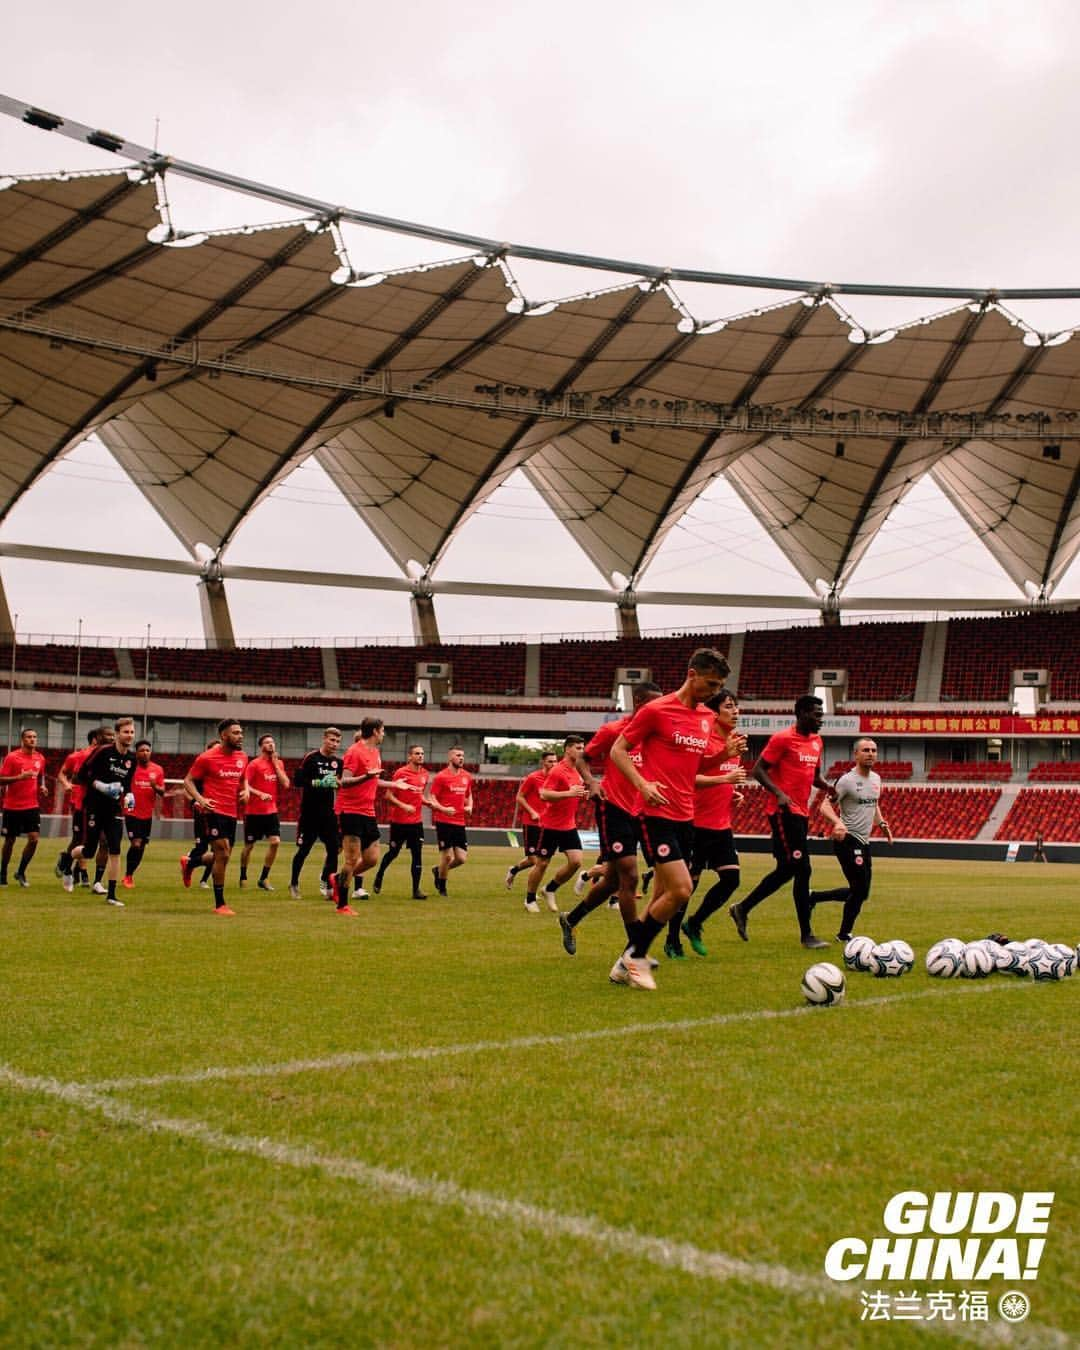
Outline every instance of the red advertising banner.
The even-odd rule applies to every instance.
[[[1057,737],[1066,738],[1080,736],[1080,713],[1027,716],[1018,716],[1010,714],[886,712],[860,715],[860,733],[873,735],[992,736],[1003,737],[1024,736]]]

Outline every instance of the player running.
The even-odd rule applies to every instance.
[[[40,806],[46,794],[45,775],[46,760],[37,747],[37,731],[26,727],[20,734],[20,745],[8,753],[0,765],[0,785],[4,786],[2,822],[3,845],[0,854],[0,886],[8,885],[8,869],[16,838],[25,834],[26,840],[15,876],[17,884],[25,888],[29,886],[26,870],[36,851],[40,835]]]
[[[700,705],[719,691],[729,670],[727,659],[714,649],[702,648],[692,654],[684,682],[677,692],[653,700],[640,708],[610,750],[611,761],[629,780],[642,798],[641,835],[644,854],[655,875],[653,894],[631,932],[630,943],[609,974],[610,981],[650,990],[657,988],[648,961],[650,943],[689,899],[693,884],[688,866],[693,852],[694,787],[700,764],[707,750],[715,719],[712,711]],[[634,765],[630,752],[639,747],[643,766]]]
[[[337,796],[339,831],[342,842],[341,868],[331,882],[337,913],[346,916],[356,915],[349,902],[352,883],[378,862],[380,847],[380,832],[374,804],[379,786],[390,786],[391,780],[382,778],[381,745],[387,733],[382,719],[371,717],[362,721],[360,731],[344,757],[341,784]],[[402,783],[398,791],[413,791]]]
[[[129,845],[122,884],[127,890],[134,887],[134,874],[143,859],[151,835],[154,812],[165,791],[165,777],[163,768],[151,760],[152,747],[150,741],[141,738],[134,745],[136,764],[131,783],[130,794],[133,801],[132,809],[124,812]]]
[[[332,898],[329,879],[336,873],[339,848],[338,822],[335,812],[335,795],[340,783],[344,762],[340,749],[342,734],[337,727],[326,727],[319,749],[308,753],[301,762],[294,776],[294,786],[301,788],[301,801],[296,832],[297,849],[292,861],[289,892],[292,899],[301,900],[300,881],[301,869],[315,843],[321,840],[326,848],[320,891],[324,898]]]
[[[880,813],[881,778],[873,767],[878,754],[876,742],[864,737],[854,746],[855,766],[838,779],[835,785],[835,808],[828,798],[821,799],[821,814],[833,825],[833,847],[847,882],[846,886],[824,891],[811,891],[810,902],[812,907],[825,902],[838,902],[844,905],[837,942],[845,943],[851,939],[855,922],[870,892],[872,876],[871,836],[875,827],[879,826],[892,846],[892,831]]]
[[[423,802],[431,808],[438,847],[442,855],[439,864],[431,870],[437,894],[447,896],[447,878],[449,871],[464,865],[467,860],[468,843],[466,827],[466,819],[473,811],[472,777],[464,768],[465,753],[462,747],[454,746],[449,751],[447,765],[432,778]]]
[[[376,895],[380,894],[386,871],[405,846],[409,851],[413,900],[425,900],[427,895],[420,890],[422,874],[423,818],[423,797],[430,775],[424,764],[425,751],[419,744],[408,747],[407,762],[393,773],[387,799],[390,809],[390,843],[388,851],[383,856],[373,884],[373,890]]]
[[[812,695],[803,695],[794,703],[795,724],[771,736],[752,773],[769,794],[766,805],[772,833],[775,868],[760,881],[743,900],[730,906],[728,912],[741,939],[748,942],[747,918],[755,907],[790,881],[793,885],[793,896],[802,947],[814,950],[829,946],[812,932],[810,890],[811,862],[808,850],[809,797],[813,787],[832,794],[832,787],[821,775],[820,766],[823,744],[819,734],[823,719],[823,701]]]
[[[84,804],[85,788],[77,780],[78,769],[95,747],[114,737],[112,728],[98,727],[88,731],[86,747],[70,752],[58,772],[58,787],[69,795],[71,809],[72,837],[66,849],[59,855],[55,868],[55,875],[60,879],[72,867],[71,850],[82,841],[84,826]],[[74,885],[90,886],[89,875],[84,863],[80,862],[78,868],[74,870]],[[101,876],[103,874],[106,856],[101,863]]]
[[[107,904],[123,908],[123,902],[115,895],[120,873],[120,854],[124,820],[123,812],[135,804],[130,792],[136,759],[132,746],[135,736],[134,719],[122,716],[114,724],[114,737],[95,748],[78,768],[77,781],[84,786],[84,829],[81,843],[71,850],[72,864],[63,879],[64,890],[71,892],[74,886],[73,870],[79,859],[93,857],[101,843],[107,851]]]
[[[247,886],[248,878],[247,871],[250,858],[256,842],[266,840],[267,850],[257,884],[258,889],[265,891],[275,890],[268,879],[281,843],[278,796],[280,789],[289,788],[289,780],[272,735],[266,734],[259,738],[258,747],[259,753],[249,761],[245,773],[249,794],[244,821],[244,846],[241,854],[239,883],[241,890]]]
[[[242,751],[243,729],[235,719],[225,718],[218,724],[219,742],[214,748],[203,751],[193,762],[183,782],[184,792],[200,810],[202,838],[197,839],[190,855],[180,859],[183,884],[190,887],[193,868],[211,857],[215,915],[230,917],[235,913],[225,900],[224,890],[226,871],[235,839],[238,815],[250,796],[245,773],[249,757]]]
[[[558,756],[553,750],[542,754],[539,767],[526,776],[522,781],[515,799],[516,806],[520,809],[523,825],[523,839],[524,857],[520,862],[508,868],[505,879],[506,890],[512,890],[515,877],[519,872],[532,869],[536,861],[536,846],[539,840],[541,815],[543,803],[540,796],[540,789],[547,776],[558,761]]]
[[[559,909],[555,897],[557,889],[580,870],[582,858],[582,845],[576,822],[578,807],[589,791],[577,766],[584,749],[584,737],[571,735],[564,739],[562,759],[551,770],[541,785],[539,794],[543,804],[540,819],[540,836],[536,848],[536,861],[528,877],[525,909],[531,913],[540,913],[536,893],[551,860],[558,851],[565,855],[566,863],[544,887],[544,897],[549,909],[558,915]]]

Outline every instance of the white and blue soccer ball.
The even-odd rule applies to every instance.
[[[855,935],[845,945],[843,953],[844,964],[850,970],[864,972],[869,972],[871,968],[870,953],[875,945],[870,937]]]
[[[994,964],[994,969],[999,971],[1005,969],[1008,965],[1009,959],[1003,945],[991,939],[984,939],[982,944],[992,957]]]
[[[1005,945],[1003,949],[1005,959],[1003,963],[999,963],[998,968],[1002,972],[1026,979],[1030,975],[1029,962],[1029,950],[1025,943],[1013,941]]]
[[[901,973],[907,973],[913,969],[915,958],[915,953],[909,944],[905,940],[895,939],[885,944],[891,948],[900,960],[903,968]]]
[[[962,978],[974,979],[985,978],[990,975],[995,968],[995,961],[993,956],[981,941],[966,944],[961,958],[960,974]]]
[[[1039,938],[1030,938],[1025,941],[1024,945],[1031,951],[1041,948],[1045,948],[1048,944],[1043,940]]]
[[[846,981],[844,973],[834,964],[827,962],[820,962],[809,967],[802,977],[801,986],[802,992],[807,1002],[816,1006],[829,1006],[837,1004],[844,1000],[846,989]]]
[[[1077,952],[1067,944],[1061,943],[1050,944],[1049,950],[1060,958],[1062,966],[1062,978],[1070,977],[1074,974],[1077,963]]]
[[[960,953],[945,942],[939,942],[930,947],[926,954],[925,961],[928,974],[936,978],[951,978],[957,975],[961,959]]]
[[[875,945],[870,952],[871,971],[877,978],[887,978],[898,977],[911,967],[906,964],[906,953],[897,951],[893,943],[887,942]]]
[[[1064,975],[1063,963],[1059,954],[1054,951],[1044,943],[1043,945],[1029,952],[1029,967],[1032,977],[1037,981],[1049,981],[1061,979]]]

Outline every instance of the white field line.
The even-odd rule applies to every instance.
[[[327,1057],[233,1066],[219,1066],[184,1072],[104,1080],[85,1085],[93,1091],[109,1092],[247,1078],[275,1077],[410,1061],[423,1061],[471,1054],[574,1045],[599,1040],[696,1030],[728,1025],[811,1016],[838,1016],[862,1008],[880,1008],[930,997],[942,997],[951,991],[944,983],[941,988],[930,988],[911,993],[861,999],[829,1010],[805,1005],[779,1010],[761,1009],[718,1014],[700,1018],[628,1024],[569,1032],[390,1050],[344,1052]],[[1028,981],[1015,980],[1008,983],[965,984],[967,993],[1028,987]]]
[[[267,1139],[226,1133],[198,1120],[160,1115],[82,1085],[24,1074],[0,1064],[0,1086],[53,1099],[98,1114],[115,1123],[150,1133],[173,1135],[209,1148],[258,1158],[277,1166],[320,1171],[388,1198],[459,1210],[482,1219],[537,1234],[546,1239],[572,1239],[602,1251],[714,1281],[734,1280],[821,1303],[830,1300],[854,1301],[857,1288],[837,1284],[820,1275],[805,1275],[778,1264],[752,1262],[685,1243],[608,1225],[595,1218],[563,1213],[482,1191],[463,1188],[452,1182],[430,1179]],[[1069,1346],[1071,1339],[1054,1329],[1030,1325],[1015,1328],[999,1323],[934,1323],[923,1323],[927,1330],[942,1330],[984,1343],[1039,1347]]]

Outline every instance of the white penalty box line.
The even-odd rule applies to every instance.
[[[833,1300],[853,1302],[856,1290],[821,1276],[800,1273],[780,1264],[749,1261],[689,1243],[610,1225],[593,1216],[568,1214],[485,1191],[461,1187],[454,1182],[423,1177],[261,1137],[226,1133],[203,1121],[158,1114],[82,1084],[25,1074],[0,1064],[0,1087],[53,1099],[69,1107],[95,1113],[116,1124],[153,1134],[171,1135],[212,1150],[256,1158],[276,1166],[320,1173],[358,1185],[383,1198],[435,1206],[538,1235],[545,1240],[574,1240],[600,1252],[718,1282],[734,1281],[820,1304]],[[981,1343],[1056,1349],[1071,1344],[1071,1339],[1058,1330],[1029,1323],[1017,1328],[1003,1324],[934,1321],[921,1324],[926,1330],[944,1332]]]
[[[198,1070],[137,1077],[116,1078],[85,1084],[89,1090],[104,1093],[242,1079],[282,1077],[302,1074],[478,1054],[564,1046],[643,1035],[659,1035],[750,1023],[849,1013],[858,1009],[872,1009],[924,999],[954,996],[959,991],[945,987],[861,999],[830,1009],[806,1005],[784,1009],[756,1009],[687,1019],[632,1023],[561,1033],[537,1034],[514,1038],[384,1050],[344,1052],[329,1056],[280,1062],[208,1067]],[[965,993],[1028,987],[1029,982],[1018,980],[1007,983],[965,985]]]

